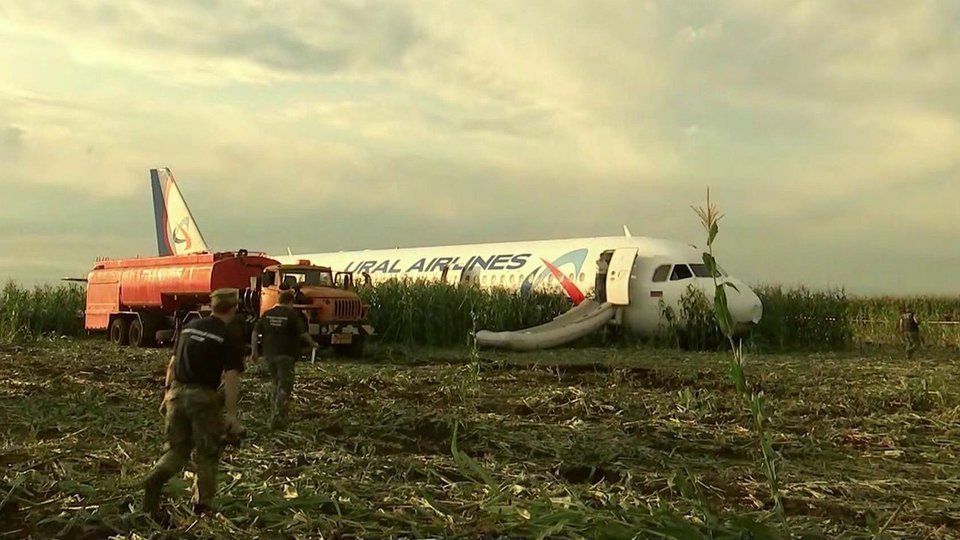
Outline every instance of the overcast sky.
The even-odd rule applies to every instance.
[[[960,2],[734,0],[721,2],[631,0],[413,1],[273,2],[222,0],[155,2],[144,0],[48,0],[0,3],[0,277],[31,283],[85,274],[96,256],[156,255],[148,169],[170,166],[209,244],[218,249],[318,251],[618,234],[626,223],[634,233],[700,243],[704,239],[691,205],[702,204],[707,186],[725,214],[716,248],[722,265],[749,282],[842,286],[854,293],[960,293]]]

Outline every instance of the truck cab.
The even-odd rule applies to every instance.
[[[314,265],[304,259],[295,264],[277,264],[265,268],[260,279],[260,316],[278,304],[280,292],[293,289],[296,295],[293,307],[303,316],[310,334],[321,345],[332,346],[336,354],[354,357],[362,356],[366,336],[373,334],[373,329],[365,323],[369,306],[364,304],[353,288],[352,274],[339,272],[335,275],[329,267]]]

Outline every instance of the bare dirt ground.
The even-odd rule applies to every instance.
[[[244,379],[240,409],[250,434],[240,447],[224,451],[217,514],[198,518],[190,512],[191,472],[170,482],[164,503],[171,520],[160,525],[137,513],[143,476],[164,451],[159,409],[167,350],[121,350],[99,340],[62,340],[0,350],[0,538],[286,538],[480,536],[624,538],[634,537],[734,538],[763,520],[773,530],[785,531],[775,516],[750,413],[726,375],[728,356],[664,351],[583,349],[531,354],[480,353],[479,369],[466,350],[378,350],[368,360],[300,362],[290,427],[279,432],[267,430],[266,381],[250,369]],[[883,537],[958,538],[960,471],[959,395],[957,353],[923,351],[911,362],[894,355],[808,355],[748,357],[747,373],[750,386],[765,393],[774,446],[784,460],[776,465],[790,531],[824,538],[871,537],[885,526]]]

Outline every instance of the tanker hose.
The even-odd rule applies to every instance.
[[[249,288],[245,288],[241,294],[241,304],[245,310],[250,313],[256,313],[258,310],[258,305],[256,292]]]

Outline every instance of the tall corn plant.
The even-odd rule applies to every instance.
[[[893,344],[899,342],[898,320],[902,309],[910,308],[921,322],[921,328],[925,344],[954,348],[960,347],[960,324],[955,324],[960,318],[960,297],[938,296],[915,296],[909,297],[879,296],[852,298],[851,305],[852,317],[857,340],[862,343],[879,344]],[[946,324],[929,324],[932,322],[942,322]]]
[[[771,437],[766,430],[763,392],[754,393],[748,392],[744,368],[744,355],[742,343],[738,344],[734,342],[734,324],[732,315],[729,310],[726,293],[726,286],[738,291],[734,284],[719,279],[718,265],[713,253],[713,244],[719,231],[719,220],[723,217],[711,202],[708,188],[706,206],[699,208],[694,207],[708,236],[707,242],[708,250],[703,255],[703,260],[710,272],[715,286],[714,315],[717,323],[730,345],[732,354],[729,369],[729,375],[735,386],[737,392],[750,408],[754,423],[754,427],[760,443],[764,465],[764,470],[776,511],[786,526],[786,521],[780,491],[777,470],[777,463],[780,459],[772,448]]]
[[[850,345],[855,334],[851,318],[851,303],[843,290],[831,291],[812,291],[802,286],[785,291],[780,285],[758,285],[754,289],[762,301],[764,309],[763,317],[754,333],[756,340],[766,347],[778,350],[841,350]]]

